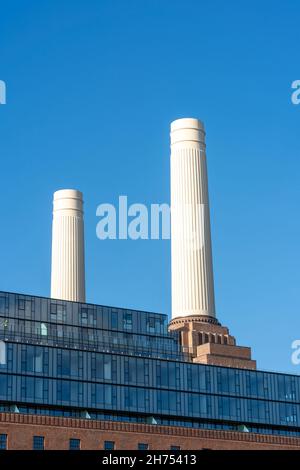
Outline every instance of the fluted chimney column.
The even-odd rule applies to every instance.
[[[84,247],[83,197],[81,192],[76,190],[67,189],[54,192],[53,207],[52,246],[51,290],[51,297],[53,298],[81,302],[85,302],[85,272]]]
[[[187,316],[205,316],[215,318],[215,307],[210,222],[207,173],[205,142],[205,133],[203,124],[197,119],[186,118],[174,121],[171,125],[171,251],[172,273],[172,319]]]

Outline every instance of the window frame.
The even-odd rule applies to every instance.
[[[33,442],[32,446],[33,450],[45,450],[45,436],[37,435],[35,435],[34,434],[32,443]]]
[[[104,450],[116,450],[115,441],[111,441],[105,440],[103,446]],[[112,444],[112,446],[109,445]]]

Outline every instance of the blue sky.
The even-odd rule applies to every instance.
[[[1,219],[0,242],[0,289],[49,296],[52,193],[58,189],[72,187],[82,190],[85,198],[87,297],[92,302],[170,313],[170,241],[99,241],[96,237],[96,206],[103,202],[116,203],[120,194],[128,195],[129,203],[139,202],[147,204],[169,202],[169,123],[179,117],[198,117],[205,122],[206,130],[217,314],[223,324],[228,325],[240,344],[251,345],[260,368],[300,373],[300,366],[291,365],[291,342],[300,337],[300,262],[299,235],[300,107],[291,104],[291,83],[299,77],[300,2],[256,1],[249,2],[184,0],[18,1],[1,2],[0,19],[0,79],[7,83],[7,104],[0,107],[0,207]]]

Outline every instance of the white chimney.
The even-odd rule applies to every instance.
[[[175,120],[171,124],[171,250],[172,272],[172,319],[184,316],[202,316],[215,317],[214,287],[211,242],[209,204],[204,125],[198,119],[187,118]]]
[[[84,248],[84,232],[83,209],[83,196],[80,191],[69,189],[54,192],[53,204],[52,249],[51,288],[51,297],[53,298],[81,302],[85,302],[85,271]]]

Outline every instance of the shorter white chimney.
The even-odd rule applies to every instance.
[[[58,190],[54,193],[53,204],[52,248],[51,287],[51,298],[81,302],[85,302],[85,270],[84,247],[83,196],[81,192],[73,189]]]

